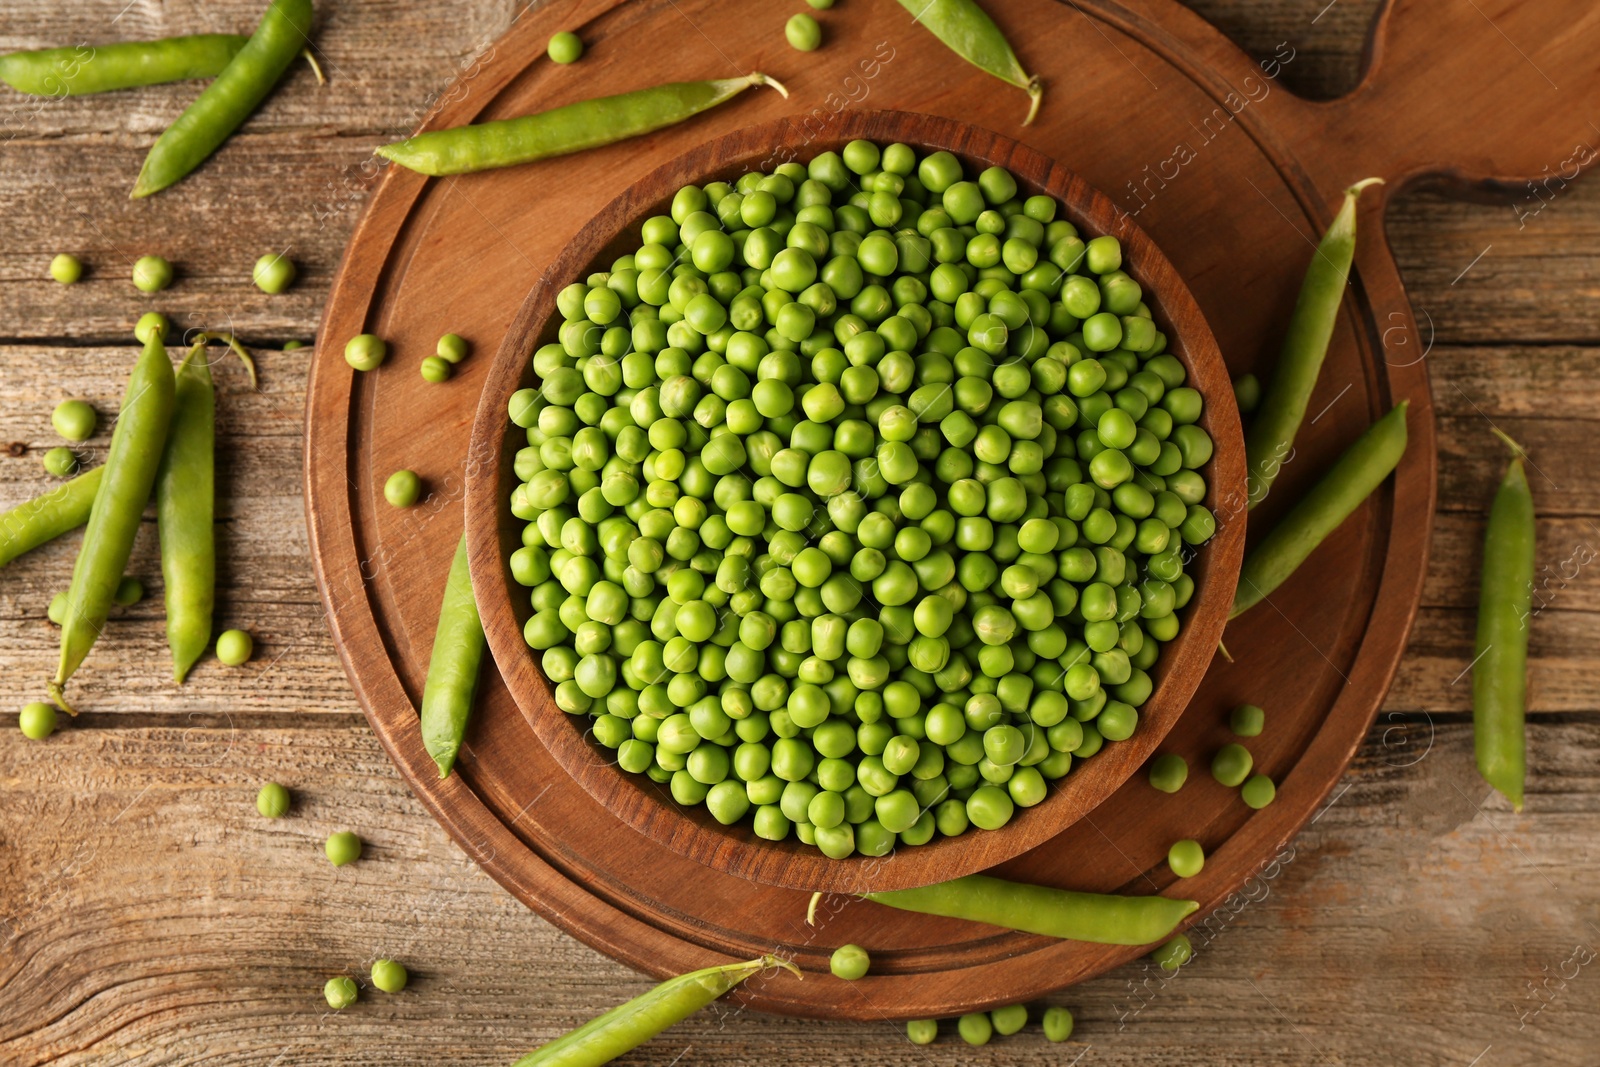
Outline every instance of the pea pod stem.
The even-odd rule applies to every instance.
[[[58,669],[48,689],[52,701],[72,715],[77,713],[64,697],[64,687],[89,652],[105,624],[117,588],[123,576],[162,457],[175,402],[175,375],[160,336],[152,334],[131,374],[69,588]]]
[[[514,1067],[600,1067],[703,1008],[754,975],[774,967],[784,968],[799,977],[801,971],[790,962],[770,954],[750,961],[706,968],[669,979],[642,995],[623,1004],[517,1060]]]
[[[1270,491],[1273,482],[1291,454],[1294,440],[1303,420],[1329,346],[1353,262],[1356,239],[1357,202],[1363,189],[1384,183],[1381,178],[1368,178],[1347,187],[1341,208],[1321,240],[1308,266],[1277,362],[1246,435],[1248,508],[1253,509]]]
[[[251,38],[184,113],[158,139],[147,156],[132,193],[134,199],[154,194],[182,179],[206,160],[243,123],[275,86],[295,58],[300,55],[310,34],[313,10],[311,0],[272,0]]]
[[[1167,939],[1182,920],[1198,909],[1198,902],[1157,896],[1126,896],[1081,892],[1007,881],[986,875],[972,875],[921,888],[863,894],[865,899],[907,911],[968,920],[1058,938],[1102,944],[1146,945]],[[816,906],[822,894],[814,894],[808,907],[807,922],[814,924]]]
[[[212,629],[215,584],[214,485],[215,396],[203,339],[195,343],[175,375],[175,405],[155,489],[162,570],[164,580],[167,640],[173,657],[173,679],[180,684],[209,645]]]
[[[1026,72],[1004,34],[983,9],[973,0],[899,0],[901,6],[956,54],[971,64],[998,78],[1027,92],[1030,98],[1030,106],[1023,123],[1026,127],[1033,122],[1042,100],[1043,86],[1040,77]]]
[[[1512,455],[1491,507],[1486,532],[1472,678],[1475,757],[1480,774],[1520,812],[1523,806],[1526,758],[1525,747],[1526,662],[1535,556],[1535,512],[1525,469],[1525,451],[1499,429],[1493,431],[1506,444]]]
[[[259,384],[256,364],[249,350],[230,333],[204,332],[195,336],[194,345],[203,346],[213,341],[220,341],[227,344],[244,365],[250,380],[252,390],[259,390]]]
[[[759,72],[739,78],[669,84],[635,92],[587,100],[532,115],[427,132],[377,149],[377,155],[430,177],[460,174],[526,163],[597,147],[673,125],[729,100],[752,86],[767,85],[787,98],[789,92],[781,83]]]
[[[1317,483],[1247,556],[1242,566],[1235,600],[1229,618],[1235,618],[1271,594],[1395,469],[1406,449],[1408,401],[1404,400],[1363,433]]]
[[[449,776],[471,715],[486,639],[472,590],[465,537],[459,540],[445,587],[420,710],[421,730],[425,748],[438,766],[441,779]]]
[[[88,522],[95,496],[104,471],[104,467],[96,467],[0,515],[0,566]]]

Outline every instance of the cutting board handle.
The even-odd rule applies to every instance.
[[[1600,97],[1600,5],[1586,0],[1386,0],[1369,30],[1362,81],[1349,96],[1315,105],[1326,121],[1308,124],[1310,140],[1302,150],[1325,165],[1319,172],[1339,177],[1339,187],[1371,174],[1387,177],[1389,195],[1408,183],[1426,180],[1459,186],[1458,192],[1528,193],[1534,206],[1600,160],[1600,112],[1591,107]]]

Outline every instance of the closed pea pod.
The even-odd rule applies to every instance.
[[[378,148],[377,154],[417,172],[433,176],[467,173],[525,163],[593,148],[673,125],[727,101],[752,86],[769,85],[786,97],[788,92],[780,83],[758,72],[737,78],[675,83],[629,93],[582,101],[537,114],[429,132]]]
[[[1472,676],[1475,756],[1481,776],[1521,811],[1523,803],[1525,768],[1525,741],[1526,661],[1535,555],[1535,515],[1521,447],[1498,430],[1494,430],[1513,452],[1491,507],[1486,533]]]
[[[155,484],[158,525],[165,594],[167,639],[173,658],[173,679],[180,684],[210,643],[215,583],[214,511],[214,443],[215,397],[203,340],[193,346],[175,376],[175,402],[162,462]]]
[[[174,372],[163,343],[153,337],[136,363],[113,434],[103,474],[73,572],[57,672],[49,687],[50,698],[66,711],[73,712],[62,691],[103,629],[113,597],[126,569],[144,507],[150,498],[173,410],[175,389]]]
[[[973,65],[1027,92],[1030,98],[1030,107],[1022,125],[1031,125],[1042,99],[1043,89],[1040,77],[1026,73],[1000,29],[974,0],[899,0],[902,6],[952,50]]]
[[[642,995],[627,1002],[517,1060],[514,1067],[597,1067],[613,1060],[708,1005],[752,976],[774,967],[782,967],[799,976],[798,967],[769,954],[751,961],[705,968],[669,979]]]
[[[311,0],[272,0],[252,37],[209,86],[158,139],[147,156],[131,196],[137,198],[150,195],[176,183],[204,162],[259,105],[307,43],[313,15]]]
[[[470,717],[485,646],[485,636],[472,590],[464,535],[458,544],[445,587],[420,711],[423,745],[439,767],[441,779],[449,775]]]
[[[9,53],[0,57],[0,79],[22,93],[56,96],[80,96],[121,89],[217,76],[249,41],[244,35],[204,34],[91,46],[86,45]]]
[[[1269,595],[1393,472],[1405,451],[1407,441],[1406,418],[1409,402],[1403,401],[1365,431],[1322,478],[1248,555],[1242,566],[1237,593],[1229,618],[1235,618]]]
[[[97,467],[0,515],[0,567],[19,556],[87,523],[104,471],[104,467]]]
[[[1198,902],[1155,896],[1123,896],[1080,892],[1007,881],[987,875],[969,875],[955,880],[913,889],[866,893],[865,899],[903,910],[962,919],[1059,938],[1103,944],[1146,945],[1166,938],[1184,918],[1198,909]],[[807,921],[812,921],[820,893],[813,896]]]
[[[1283,464],[1287,462],[1321,368],[1333,332],[1354,256],[1356,235],[1356,205],[1362,190],[1383,180],[1372,177],[1348,187],[1340,210],[1316,249],[1302,285],[1277,364],[1246,435],[1248,508],[1252,508],[1265,498]]]

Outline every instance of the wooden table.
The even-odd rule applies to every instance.
[[[264,349],[259,394],[231,366],[220,370],[219,625],[251,628],[258,655],[240,670],[205,661],[181,691],[167,683],[153,522],[146,525],[132,564],[157,597],[117,614],[76,684],[87,712],[43,745],[0,729],[0,1063],[503,1063],[646,985],[524,910],[454,845],[402,785],[355,706],[324,623],[308,560],[301,488],[303,391],[310,351],[276,352],[284,341],[309,337],[371,177],[361,168],[373,144],[405,132],[458,71],[469,68],[517,14],[512,0],[466,0],[446,5],[321,2],[319,39],[332,84],[321,90],[301,71],[213,162],[175,191],[142,203],[125,198],[146,146],[194,94],[187,86],[40,105],[8,94],[0,166],[0,507],[45,488],[38,455],[55,443],[48,412],[67,395],[114,409],[131,356],[130,329],[141,311],[163,309],[183,328],[233,328]],[[1069,1046],[1047,1046],[1036,1029],[983,1049],[909,1046],[896,1024],[828,1024],[708,1011],[624,1063],[1371,1063],[1483,1065],[1592,1062],[1600,1023],[1600,846],[1600,709],[1595,698],[1600,639],[1600,497],[1589,487],[1600,464],[1593,428],[1600,413],[1600,186],[1552,182],[1546,191],[1474,206],[1416,191],[1395,203],[1387,224],[1420,321],[1435,331],[1429,359],[1440,434],[1440,491],[1429,579],[1404,666],[1362,754],[1320,815],[1242,897],[1193,932],[1199,955],[1174,978],[1138,963],[1057,996],[1080,1020]],[[1502,465],[1489,420],[1531,448],[1540,521],[1538,614],[1532,626],[1529,807],[1517,817],[1478,780],[1472,763],[1467,679],[1484,508]],[[1282,81],[1304,95],[1333,96],[1353,84],[1371,0],[1204,0],[1195,6],[1261,57],[1286,40],[1297,52]],[[248,27],[259,0],[53,3],[20,0],[0,27],[0,49]],[[0,704],[13,708],[41,693],[58,641],[45,607],[67,580],[77,539],[67,538],[0,571]],[[334,973],[362,974],[377,955],[404,960],[414,979],[398,998],[366,990],[357,1008],[328,1013],[319,988]],[[267,298],[248,282],[257,255],[286,248],[302,272],[289,294]],[[180,281],[159,297],[137,295],[126,280],[131,260],[152,251],[175,262]],[[320,857],[323,837],[345,827],[367,840],[364,862],[337,870]],[[269,823],[250,803],[267,778],[294,790],[292,817]],[[44,267],[59,250],[80,254],[90,273],[71,290],[47,280]]]

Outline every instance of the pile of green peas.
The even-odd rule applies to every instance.
[[[971,179],[955,155],[855,140],[838,152],[676,192],[669,212],[643,221],[640,248],[559,292],[557,337],[532,355],[540,386],[512,396],[509,417],[526,432],[509,507],[527,525],[509,568],[532,597],[525,633],[564,712],[590,717],[589,730],[627,772],[644,774],[728,826],[751,816],[755,835],[775,842],[792,834],[837,859],[1004,825],[1080,760],[1134,734],[1162,643],[1175,638],[1194,585],[1184,562],[1215,530],[1201,473],[1213,444],[1197,423],[1203,403],[1154,321],[1115,237],[1082,235],[1048,195],[1023,196],[1010,172],[993,166]]]

